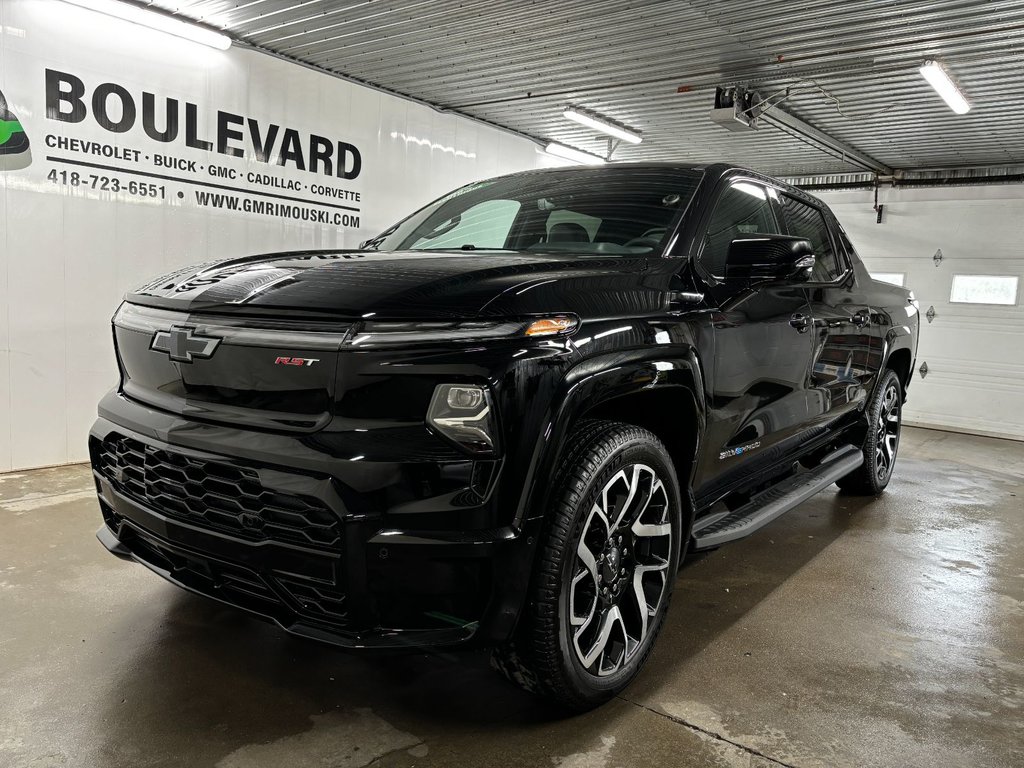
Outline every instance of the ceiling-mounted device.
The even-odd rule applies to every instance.
[[[642,142],[642,135],[639,131],[617,123],[593,112],[576,107],[570,106],[563,111],[563,116],[568,119],[590,128],[594,129],[627,143],[638,144]]]
[[[758,93],[747,90],[740,86],[731,87],[716,87],[714,107],[709,114],[713,122],[731,131],[748,131],[757,129],[763,101]]]
[[[954,113],[962,115],[970,112],[971,106],[957,84],[944,66],[940,62],[933,60],[928,60],[919,68],[919,72],[945,102]]]

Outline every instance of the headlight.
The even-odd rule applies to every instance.
[[[402,322],[384,321],[364,322],[358,325],[347,344],[363,347],[400,344],[413,344],[439,342],[469,342],[499,339],[533,338],[570,335],[580,323],[574,315],[554,315],[545,317],[494,321],[424,322]]]
[[[493,454],[498,450],[497,435],[490,391],[483,386],[456,384],[440,384],[435,389],[428,411],[427,423],[445,437],[471,452],[478,454]]]

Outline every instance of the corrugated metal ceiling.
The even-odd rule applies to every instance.
[[[241,41],[322,69],[506,127],[539,140],[555,140],[601,154],[605,140],[560,116],[567,103],[585,107],[644,132],[643,144],[616,149],[616,160],[665,159],[739,162],[776,175],[821,175],[864,170],[859,166],[768,124],[755,132],[731,133],[708,120],[716,83],[755,86],[763,95],[793,85],[784,110],[894,169],[1024,165],[1020,75],[1024,70],[1024,0],[793,0],[757,4],[746,0],[564,0],[556,4],[531,0],[430,0],[343,2],[339,0],[153,0],[153,5],[225,30]],[[954,115],[916,72],[925,58],[940,58],[952,71],[975,108],[965,116]]]

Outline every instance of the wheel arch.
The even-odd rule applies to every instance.
[[[693,506],[691,488],[692,475],[705,424],[704,377],[694,349],[677,356],[623,360],[622,354],[609,355],[607,360],[592,359],[582,362],[566,375],[552,411],[548,426],[534,453],[529,481],[517,512],[517,521],[543,516],[553,490],[553,481],[574,425],[587,418],[629,423],[647,429],[659,437],[672,457],[682,496],[692,516]]]
[[[909,382],[911,374],[912,356],[909,348],[894,349],[886,363],[886,368],[894,371],[899,378],[904,393],[906,392]]]
[[[613,396],[592,405],[581,414],[579,418],[623,422],[644,428],[656,435],[666,448],[671,456],[681,490],[689,486],[697,453],[698,423],[697,406],[691,390],[681,386],[667,385]]]
[[[907,329],[892,329],[885,338],[884,349],[884,358],[880,371],[893,370],[899,378],[904,398],[905,399],[912,378],[914,361],[913,337]]]

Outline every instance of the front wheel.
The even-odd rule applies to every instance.
[[[865,459],[860,468],[836,482],[842,491],[859,495],[878,495],[885,489],[892,475],[898,451],[901,427],[902,403],[902,389],[898,376],[890,369],[883,374],[872,399],[865,410],[866,433],[862,447]]]
[[[514,682],[576,711],[598,706],[626,687],[642,667],[664,620],[675,577],[682,540],[680,492],[670,455],[655,435],[639,427],[610,422],[590,422],[575,431],[568,441],[572,448],[559,470],[557,496],[539,553],[529,600],[513,640],[494,653],[495,666]]]

